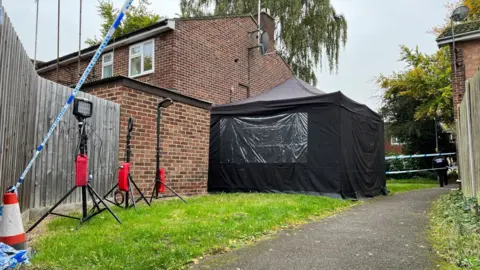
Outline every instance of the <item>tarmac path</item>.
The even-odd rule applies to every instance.
[[[403,193],[371,200],[351,208],[339,214],[321,221],[305,225],[295,230],[279,232],[276,237],[261,242],[257,245],[237,250],[229,253],[211,257],[192,267],[196,269],[231,269],[235,270],[266,269],[396,269],[437,269],[437,259],[429,244],[427,237],[428,217],[428,211],[433,200],[450,190],[450,188],[434,188]]]

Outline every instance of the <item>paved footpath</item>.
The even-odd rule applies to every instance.
[[[192,267],[198,269],[231,269],[235,270],[266,269],[403,269],[413,270],[420,269],[437,269],[436,258],[429,244],[427,237],[428,218],[427,214],[433,200],[442,194],[447,193],[451,188],[435,188],[409,192],[371,200],[332,217],[306,225],[296,230],[280,232],[275,238],[261,242],[255,246],[240,249],[230,253],[212,257]]]

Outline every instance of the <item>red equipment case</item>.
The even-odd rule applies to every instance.
[[[118,177],[118,186],[119,190],[126,192],[130,191],[129,190],[129,179],[128,179],[130,163],[123,163],[119,170]]]
[[[78,154],[80,155],[77,155],[75,166],[76,170],[75,176],[76,184],[77,187],[87,186],[88,178],[88,156],[83,154]]]

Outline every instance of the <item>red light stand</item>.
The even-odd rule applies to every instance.
[[[154,197],[158,199],[160,193],[164,192],[165,187],[169,190],[176,196],[186,203],[188,202],[182,197],[178,194],[166,184],[166,176],[164,168],[160,168],[160,127],[161,113],[163,109],[173,104],[173,102],[170,98],[166,98],[159,103],[157,107],[156,130],[156,135],[157,139],[156,144],[156,174],[155,181],[148,186],[144,191],[144,193],[150,189],[153,185],[153,189],[151,194],[150,203],[151,203]]]
[[[84,124],[85,118],[76,116],[79,121],[79,136],[80,142],[79,147],[80,153],[76,156],[75,163],[75,186],[71,189],[51,208],[37,221],[27,230],[27,233],[31,231],[50,214],[63,217],[79,220],[80,225],[107,209],[113,217],[121,224],[121,221],[102,199],[94,189],[90,185],[90,181],[88,178],[88,167],[87,144],[88,137],[87,137]],[[82,217],[80,218],[53,212],[65,199],[79,187],[82,189]],[[93,203],[92,209],[88,212],[87,199],[87,192],[88,192]],[[105,208],[100,208],[101,203]]]
[[[133,117],[129,117],[126,147],[126,161],[120,167],[118,173],[118,179],[117,183],[103,198],[107,201],[119,207],[126,208],[132,207],[133,206],[136,210],[136,203],[143,199],[147,203],[148,207],[150,204],[134,181],[132,177],[130,172],[131,144],[131,133],[133,129]],[[132,185],[137,191],[140,194],[140,198],[136,199],[135,198],[133,190],[131,187]],[[114,202],[108,198],[112,193],[114,191]],[[124,206],[121,205],[125,202]],[[118,199],[119,196],[121,200]]]

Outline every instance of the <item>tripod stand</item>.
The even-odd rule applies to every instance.
[[[173,101],[169,98],[163,100],[159,103],[157,107],[156,130],[156,135],[157,139],[156,146],[156,174],[155,181],[148,186],[144,191],[144,194],[148,190],[153,186],[153,188],[150,199],[150,204],[155,196],[156,200],[159,198],[159,194],[164,186],[169,190],[176,196],[186,203],[188,202],[184,199],[172,189],[167,185],[165,183],[165,178],[166,178],[164,170],[160,168],[160,122],[162,109],[163,109],[173,104]]]
[[[88,167],[87,144],[88,138],[85,129],[85,118],[81,118],[77,117],[79,129],[79,137],[80,141],[79,148],[79,153],[76,157],[75,164],[76,173],[75,175],[76,181],[75,186],[71,189],[51,208],[37,221],[27,230],[27,233],[31,231],[46,218],[50,214],[62,217],[80,220],[80,225],[107,209],[113,217],[121,224],[121,221],[102,199],[90,184],[90,179],[88,179]],[[82,200],[82,217],[75,217],[53,212],[65,199],[79,187],[81,188]],[[89,213],[87,206],[87,191],[89,194],[93,202],[93,206]],[[105,208],[99,208],[101,203]]]
[[[127,209],[133,206],[136,210],[136,203],[143,199],[149,207],[150,204],[134,181],[130,173],[131,141],[131,133],[133,129],[133,117],[129,117],[126,147],[126,162],[120,166],[118,177],[118,182],[103,198],[109,202],[118,206]],[[140,195],[141,198],[135,199],[134,193],[131,187],[132,184]],[[118,186],[118,190],[114,194],[114,202],[107,198]],[[117,195],[122,195],[122,200],[121,202],[117,201]],[[125,199],[123,196],[122,192],[125,192]],[[130,195],[131,197],[131,205],[130,202]],[[121,205],[125,202],[124,206]]]

